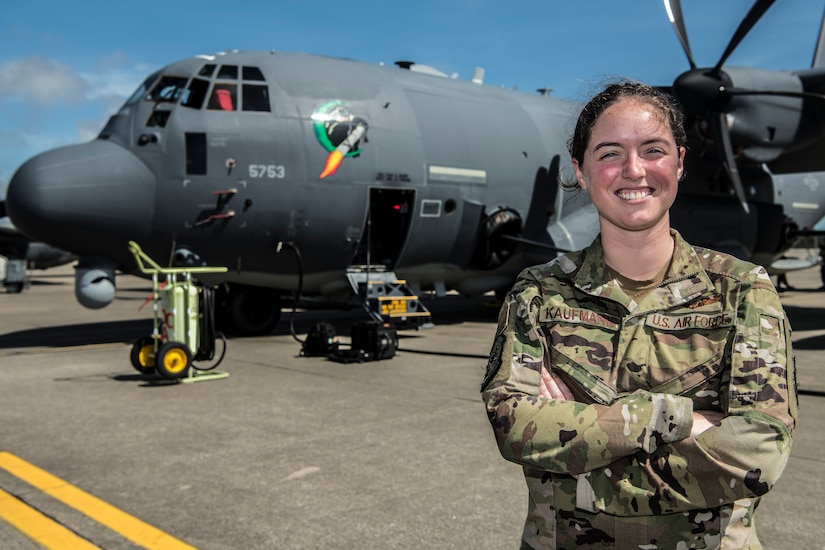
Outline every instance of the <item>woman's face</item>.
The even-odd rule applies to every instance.
[[[669,225],[668,211],[675,199],[679,180],[682,173],[685,148],[677,147],[667,119],[654,107],[645,101],[633,98],[622,98],[606,109],[596,121],[581,164],[574,158],[573,163],[579,183],[589,194],[599,213],[603,231],[612,227],[627,231],[642,231],[662,224]]]

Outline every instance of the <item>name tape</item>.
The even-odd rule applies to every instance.
[[[584,309],[554,306],[545,306],[540,309],[539,314],[539,322],[545,323],[546,322],[559,321],[603,327],[613,330],[618,330],[618,322],[608,317],[596,312]]]

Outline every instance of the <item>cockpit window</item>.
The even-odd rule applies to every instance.
[[[236,110],[237,102],[237,84],[215,83],[214,87],[206,109],[213,110],[232,111]]]
[[[239,65],[223,65],[207,64],[200,68],[198,75],[192,78],[185,90],[186,79],[166,76],[162,77],[146,98],[157,102],[179,100],[182,106],[193,109],[202,109],[205,103],[207,110],[221,111],[271,112],[269,89],[266,84],[258,84],[266,81],[261,69],[254,66],[241,66],[242,81],[238,83]],[[156,74],[153,78],[143,85],[147,86],[157,79]],[[218,81],[210,82],[210,76]]]
[[[194,109],[200,109],[202,106],[206,97],[209,85],[209,81],[198,78],[193,78],[183,96],[181,101],[181,105]]]
[[[238,65],[222,65],[218,72],[217,79],[238,79]]]
[[[205,64],[201,69],[198,74],[198,76],[206,77],[207,78],[211,77],[217,65],[213,64]]]
[[[157,79],[160,73],[156,72],[144,80],[144,81],[127,101],[126,103],[127,105],[133,103],[137,101],[145,95],[152,85]]]
[[[257,111],[270,112],[270,107],[268,93],[268,89],[266,85],[247,84],[245,82],[242,86],[242,107],[244,111]]]
[[[266,81],[262,73],[258,67],[242,66],[242,75],[244,80],[259,81]]]
[[[149,101],[160,102],[176,102],[180,97],[188,78],[169,76],[164,76],[154,87],[149,94],[147,94],[145,99]]]

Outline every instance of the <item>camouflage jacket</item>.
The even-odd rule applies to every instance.
[[[504,303],[481,392],[502,456],[523,466],[530,495],[523,548],[570,548],[577,545],[612,548],[760,548],[753,525],[753,513],[761,496],[770,490],[787,464],[797,417],[797,400],[789,324],[769,276],[763,268],[714,251],[688,245],[675,230],[675,253],[662,283],[636,303],[622,291],[604,264],[600,236],[588,248],[523,271]],[[539,398],[541,368],[557,374],[573,392],[575,400]],[[723,411],[723,421],[694,438],[691,434],[694,410]]]

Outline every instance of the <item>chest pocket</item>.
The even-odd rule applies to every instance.
[[[616,398],[616,391],[614,361],[619,332],[619,318],[579,308],[552,305],[542,307],[539,313],[539,321],[545,334],[545,338],[549,348],[546,353],[549,363],[545,367],[559,373],[573,393],[577,402],[609,404]]]
[[[719,375],[725,366],[727,348],[731,344],[735,329],[736,312],[723,309],[722,304],[718,302],[694,309],[681,309],[677,312],[657,313],[648,314],[639,325],[634,340],[650,342],[647,348],[629,343],[625,359],[625,366],[636,376],[638,384],[653,392],[695,396],[708,399],[708,406],[718,405]],[[646,338],[642,338],[640,332],[644,332]]]
[[[641,389],[657,393],[669,393],[693,397],[697,402],[697,408],[718,408],[720,377],[727,356],[725,352],[734,333],[735,311],[723,311],[721,304],[716,303],[694,309],[681,309],[677,312],[653,313],[625,320],[577,308],[547,306],[542,310],[539,318],[547,339],[549,364],[567,383],[578,402],[610,404],[618,395]]]

